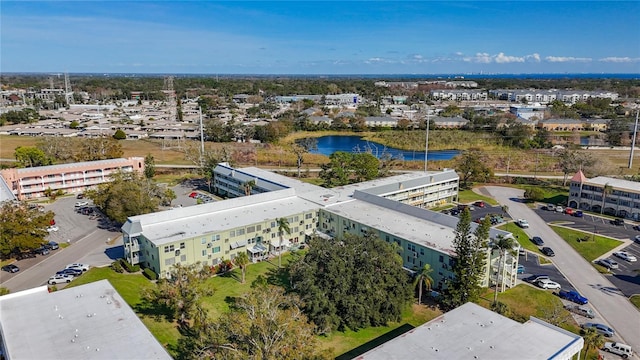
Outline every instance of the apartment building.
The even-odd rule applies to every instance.
[[[452,243],[455,236],[456,217],[430,211],[425,208],[454,201],[457,197],[458,177],[454,170],[438,172],[416,172],[330,189],[326,189],[254,167],[235,169],[222,162],[214,170],[214,188],[221,194],[232,197],[228,200],[131,217],[122,227],[125,256],[131,263],[147,266],[165,278],[174,264],[190,264],[198,261],[206,265],[214,265],[226,260],[232,260],[241,252],[246,252],[254,262],[277,255],[315,236],[332,237],[347,234],[373,234],[389,242],[395,242],[401,247],[404,266],[409,270],[416,270],[428,262],[437,272],[434,276],[436,287],[444,287],[452,277],[451,268],[456,255]],[[504,258],[503,272],[499,277],[503,288],[515,286],[518,256]],[[488,261],[482,281],[483,286],[489,286],[497,273],[498,254],[486,249]],[[278,223],[281,218],[287,219],[291,233],[280,233]],[[511,236],[508,232],[492,229],[490,237]],[[254,185],[247,187],[249,181]]]
[[[638,182],[601,176],[591,179],[587,178],[582,171],[578,171],[571,180],[568,206],[570,207],[632,219],[638,221],[640,220],[640,186]]]
[[[482,101],[487,100],[488,96],[488,92],[481,90],[461,90],[441,89],[436,90],[431,90],[430,95],[433,99],[442,100],[470,101]]]
[[[0,170],[0,175],[4,178],[14,195],[20,200],[33,199],[46,196],[43,194],[47,189],[64,191],[66,193],[79,193],[93,187],[111,180],[111,175],[118,171],[127,172],[136,171],[142,173],[144,169],[144,157],[132,157],[130,158],[122,158],[54,165],[26,168],[13,168]]]

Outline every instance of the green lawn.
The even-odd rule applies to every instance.
[[[630,299],[631,303],[635,306],[640,310],[640,295],[633,295]]]
[[[523,229],[518,226],[513,222],[508,223],[504,224],[497,227],[499,229],[507,231],[512,233],[514,237],[522,247],[537,254],[541,254],[541,253],[538,247],[530,241],[529,237],[523,230]]]
[[[568,199],[568,187],[557,186],[553,185],[510,185],[520,189],[526,190],[534,187],[543,190],[544,198],[539,202],[549,203],[566,206]]]
[[[470,190],[460,190],[458,194],[458,202],[463,203],[469,203],[482,200],[489,204],[494,205],[498,205],[498,202],[493,198],[478,194],[469,189]]]
[[[620,245],[623,242],[617,240],[597,235],[595,237],[591,234],[578,231],[562,227],[551,225],[551,228],[560,236],[584,258],[591,263],[597,258]],[[588,241],[577,242],[577,238],[588,238]]]

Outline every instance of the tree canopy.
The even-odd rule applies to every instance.
[[[26,147],[20,146],[15,149],[14,155],[16,159],[21,166],[26,167],[35,167],[49,165],[53,163],[52,159],[46,155],[43,151],[35,147]]]
[[[462,182],[461,187],[467,188],[470,182],[476,181],[481,182],[486,182],[489,178],[493,176],[492,170],[487,166],[483,160],[483,153],[477,150],[469,150],[471,151],[466,151],[458,158],[456,168],[461,177]]]
[[[35,208],[30,208],[25,203],[4,202],[0,210],[0,218],[2,218],[2,226],[0,226],[0,253],[3,258],[8,258],[11,254],[15,254],[32,250],[41,246],[47,233],[46,228],[54,217],[54,213],[50,211],[46,212],[42,212]]]
[[[350,153],[337,151],[330,155],[330,163],[322,165],[322,169],[319,176],[324,180],[325,186],[330,187],[345,185],[374,179],[378,177],[380,172],[379,170],[380,162],[375,156],[369,153]]]
[[[320,332],[325,333],[336,329],[341,330],[347,328],[356,330],[369,326],[381,326],[400,318],[402,310],[411,297],[413,288],[407,272],[402,267],[403,261],[391,245],[377,238],[347,235],[343,237],[330,240],[317,238],[311,240],[309,251],[302,257],[290,265],[291,283],[294,292],[300,295],[305,304],[305,312],[318,327]]]

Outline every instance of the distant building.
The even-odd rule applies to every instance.
[[[481,90],[463,90],[441,89],[436,90],[430,90],[430,96],[434,99],[439,100],[472,101],[483,101],[488,99],[488,92]]]
[[[530,120],[535,117],[538,121],[544,119],[544,113],[547,108],[546,105],[513,105],[509,107],[509,112],[515,115],[520,118],[527,120]]]
[[[360,360],[379,360],[410,359],[414,360],[441,359],[543,359],[566,360],[580,358],[580,352],[584,346],[584,339],[580,336],[531,316],[525,324],[515,321],[473,303],[467,303],[376,347],[356,358]]]
[[[0,353],[3,359],[49,359],[84,360],[149,359],[168,360],[172,358],[145,326],[125,301],[107,280],[100,281],[49,293],[47,285],[6,295],[0,297]]]
[[[144,169],[144,157],[132,157],[93,161],[45,166],[26,168],[13,168],[0,170],[0,174],[6,181],[14,195],[20,200],[39,198],[44,196],[45,189],[61,190],[67,193],[79,193],[103,183],[111,181],[111,175],[117,171],[128,172],[134,171],[142,173]]]
[[[579,131],[584,129],[584,121],[577,119],[546,119],[538,122],[538,127],[542,128],[549,131]]]
[[[461,128],[465,126],[469,123],[469,120],[463,118],[459,116],[454,117],[436,117],[430,120],[438,128]]]
[[[570,184],[570,190],[568,202],[569,207],[628,218],[638,221],[640,218],[640,183],[632,181],[600,176],[592,179],[589,179],[580,171],[572,177]]]

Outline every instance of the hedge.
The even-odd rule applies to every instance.
[[[124,270],[120,261],[115,261],[111,264],[111,268],[116,272],[119,273],[123,273],[124,271]]]
[[[148,278],[150,280],[156,280],[158,279],[158,275],[150,268],[145,268],[143,271],[144,276]]]
[[[123,267],[128,271],[126,272],[132,273],[140,271],[140,266],[138,265],[132,265],[127,261],[124,259],[120,259],[120,262]]]

